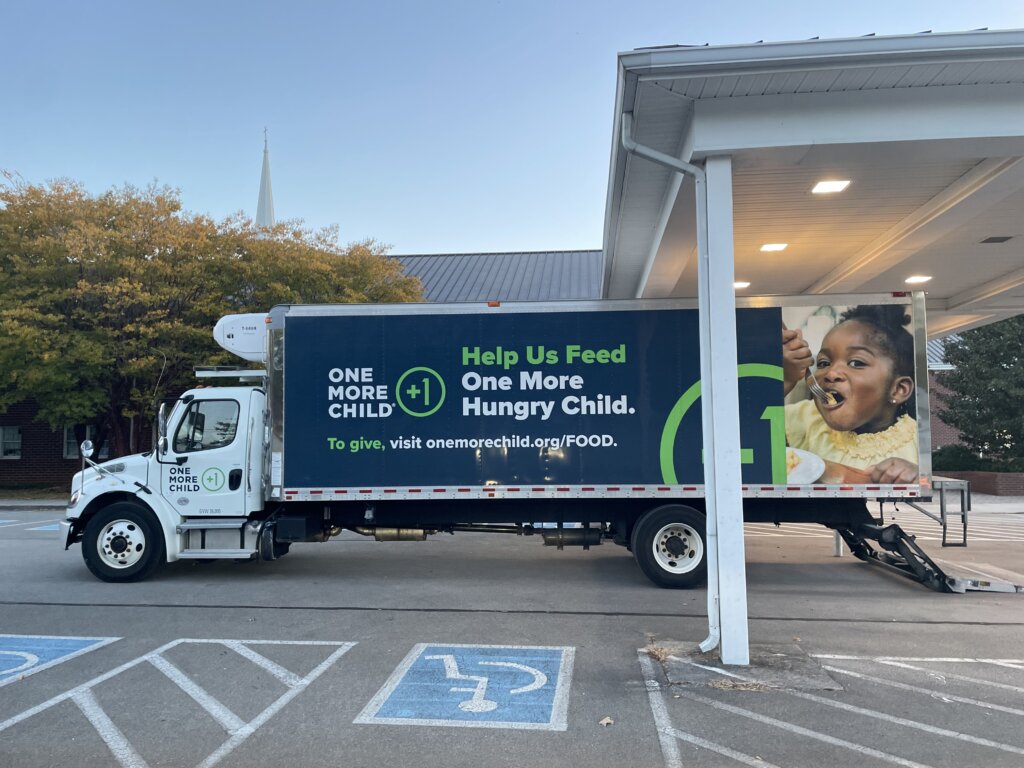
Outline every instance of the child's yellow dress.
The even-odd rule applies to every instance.
[[[863,470],[887,458],[900,458],[914,464],[918,463],[918,439],[916,421],[905,413],[890,427],[880,432],[859,434],[855,432],[834,430],[826,424],[813,401],[807,400],[785,406],[785,422],[787,442],[790,447],[806,450],[819,456],[823,459]]]

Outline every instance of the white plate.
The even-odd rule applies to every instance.
[[[825,470],[825,463],[822,458],[805,450],[787,447],[787,452],[792,451],[800,458],[800,462],[788,473],[787,482],[793,485],[800,485],[813,483],[821,477]]]

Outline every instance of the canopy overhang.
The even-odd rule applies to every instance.
[[[631,112],[633,136],[642,144],[689,163],[702,164],[708,157],[729,156],[732,163],[736,279],[751,282],[745,293],[771,295],[885,292],[922,288],[929,292],[929,336],[936,337],[1024,312],[1024,31],[1016,30],[722,46],[645,49],[621,54],[604,233],[606,298],[697,296],[696,227],[693,179],[625,151],[620,142],[623,115]],[[849,188],[835,195],[811,194],[812,185],[822,179],[849,179]],[[932,276],[922,287],[905,284],[910,275]],[[762,253],[764,243],[787,243],[784,251]]]

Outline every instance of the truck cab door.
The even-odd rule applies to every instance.
[[[241,403],[235,398],[226,397],[222,399],[194,399],[186,407],[181,418],[172,428],[166,459],[162,463],[161,492],[180,514],[188,516],[244,516],[246,503],[245,471],[247,456],[245,421],[248,417],[249,403]]]
[[[265,419],[266,394],[262,390],[254,389],[251,394],[246,427],[246,437],[248,444],[247,464],[244,475],[245,509],[247,515],[262,510],[264,506],[264,452],[267,441],[267,427]]]

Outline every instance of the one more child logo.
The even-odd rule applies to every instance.
[[[444,380],[437,372],[430,368],[424,367],[416,367],[408,370],[400,376],[395,389],[399,406],[408,415],[416,417],[423,417],[428,416],[436,412],[444,402],[446,391]]]
[[[212,467],[207,469],[202,473],[201,478],[202,485],[207,491],[214,492],[221,490],[224,486],[225,482],[225,475],[222,470]]]

